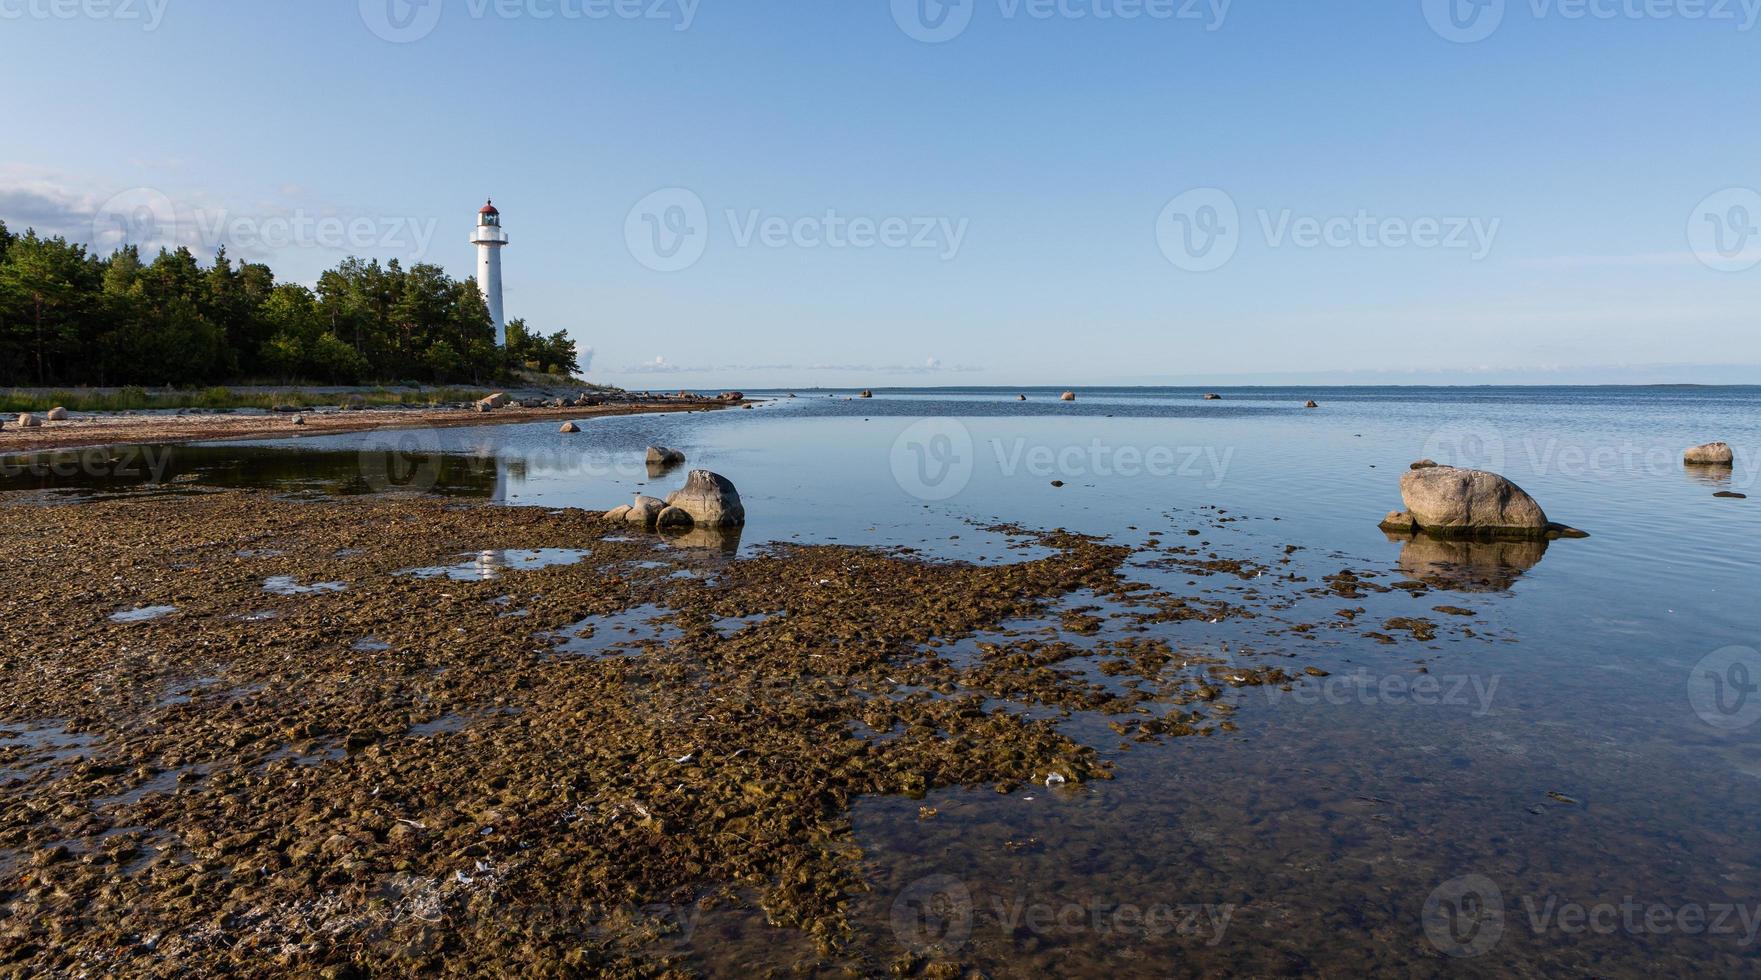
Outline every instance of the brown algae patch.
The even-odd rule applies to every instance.
[[[1056,726],[1077,710],[1129,718],[1113,729],[1134,741],[1233,730],[1225,689],[1299,682],[1297,674],[1189,651],[1144,631],[1157,624],[1252,616],[1240,605],[1169,595],[1123,578],[1130,549],[1067,533],[1021,534],[1044,554],[1008,564],[929,563],[905,554],[833,546],[777,547],[745,559],[664,544],[588,513],[386,498],[291,501],[257,492],[6,508],[15,557],[0,567],[0,613],[9,641],[0,653],[0,789],[0,963],[23,971],[464,974],[487,972],[650,975],[692,968],[668,938],[678,918],[654,912],[750,902],[831,952],[851,938],[846,903],[865,886],[848,816],[856,798],[978,786],[1006,792],[1058,775],[1072,786],[1109,776],[1109,763]],[[493,552],[494,575],[399,574]],[[174,617],[119,624],[112,610],[175,605]],[[327,587],[265,591],[268,580]],[[937,654],[984,633],[956,659]]]

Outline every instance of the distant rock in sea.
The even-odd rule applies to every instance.
[[[1720,466],[1729,466],[1734,464],[1734,452],[1729,444],[1722,442],[1714,442],[1687,449],[1684,453],[1684,462],[1689,465]]]

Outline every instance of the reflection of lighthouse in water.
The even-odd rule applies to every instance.
[[[485,301],[494,327],[497,347],[505,347],[507,342],[502,287],[501,250],[508,244],[509,238],[501,226],[499,212],[490,200],[480,211],[478,223],[471,240],[478,252],[477,283]]]

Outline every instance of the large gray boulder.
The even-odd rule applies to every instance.
[[[739,495],[733,484],[724,477],[706,470],[696,470],[689,474],[684,487],[667,498],[668,509],[680,512],[668,515],[671,527],[681,523],[680,516],[688,516],[692,524],[711,527],[724,527],[739,526],[745,524],[745,512]]]
[[[1690,465],[1731,466],[1734,462],[1734,452],[1729,444],[1722,442],[1715,442],[1687,449],[1684,454],[1684,462]]]
[[[1549,518],[1535,500],[1514,483],[1492,472],[1439,466],[1408,471],[1401,479],[1401,492],[1407,511],[1389,515],[1383,526],[1392,531],[1419,531],[1442,536],[1529,538],[1544,538],[1549,534]]]

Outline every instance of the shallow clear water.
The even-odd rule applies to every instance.
[[[994,975],[1285,973],[1652,974],[1753,972],[1761,958],[1761,692],[1761,561],[1761,388],[1477,389],[1216,389],[1220,391],[1083,389],[1073,404],[1046,390],[884,391],[871,401],[804,391],[748,411],[594,419],[570,437],[548,423],[157,449],[158,487],[194,492],[209,483],[342,493],[415,488],[534,506],[603,509],[680,486],[685,470],[653,475],[642,462],[648,444],[670,445],[739,486],[751,523],[729,546],[749,551],[774,540],[905,546],[942,558],[1021,560],[986,522],[1071,528],[1142,546],[1151,535],[1269,564],[1286,555],[1311,584],[1345,567],[1428,581],[1438,592],[1315,599],[1256,621],[1159,625],[1170,640],[1324,667],[1331,676],[1236,698],[1238,733],[1125,748],[1100,718],[1072,715],[1065,727],[1115,760],[1117,779],[1077,787],[945,790],[924,800],[868,799],[852,817],[873,891],[855,900],[861,950],[885,961],[914,948],[975,963]],[[1542,546],[1435,547],[1391,541],[1375,524],[1399,504],[1398,477],[1418,458],[1498,470],[1528,489],[1555,519],[1593,535]],[[795,950],[754,912],[692,916],[681,942],[706,972],[734,975]],[[1272,630],[1360,605],[1369,624],[1446,604],[1473,611],[1475,632],[1385,646],[1354,632]],[[0,478],[0,485],[120,490],[152,482],[104,463]],[[1737,447],[1738,466],[1720,473],[1683,468],[1681,449],[1715,439]],[[1131,576],[1178,592],[1193,575],[1137,559]],[[1206,590],[1247,589],[1252,583],[1203,580]]]

